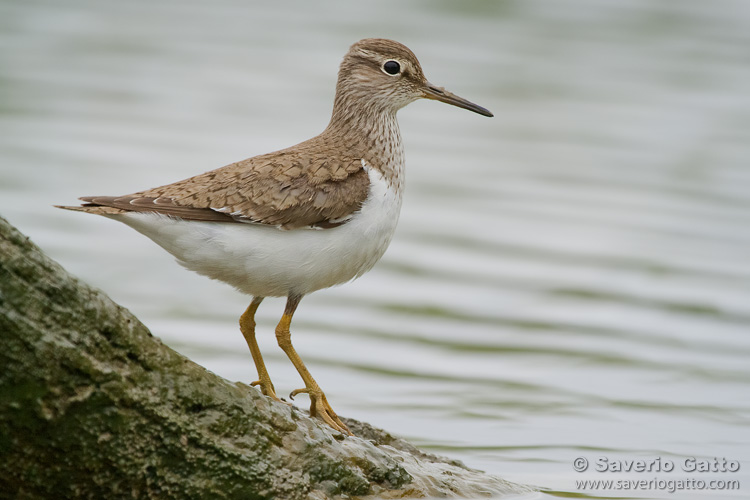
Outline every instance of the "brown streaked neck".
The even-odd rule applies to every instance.
[[[337,86],[337,91],[330,123],[321,135],[327,139],[333,141],[336,145],[345,149],[346,153],[364,159],[367,164],[383,173],[391,184],[400,189],[403,182],[404,151],[400,131],[396,117],[396,110],[392,107],[382,106],[369,96],[350,92]]]

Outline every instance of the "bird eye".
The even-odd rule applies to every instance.
[[[383,69],[387,74],[392,75],[398,75],[401,69],[400,65],[397,61],[391,60],[387,60],[383,65]]]

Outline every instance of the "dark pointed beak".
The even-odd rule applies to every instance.
[[[423,90],[423,97],[425,98],[439,101],[472,111],[481,115],[489,117],[495,116],[487,109],[471,102],[448,91],[441,87],[438,87],[427,82]]]

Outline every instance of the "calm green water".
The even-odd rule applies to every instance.
[[[359,281],[307,297],[297,313],[293,339],[338,412],[382,426],[430,450],[464,460],[469,465],[564,496],[672,498],[741,498],[750,486],[750,1],[549,1],[377,2],[370,6],[340,2],[158,1],[6,0],[0,4],[0,212],[70,270],[130,309],[168,344],[230,380],[254,380],[254,367],[236,322],[249,300],[226,286],[186,272],[151,241],[112,221],[52,209],[81,195],[126,193],[165,183],[304,140],[322,130],[329,118],[337,65],[350,44],[369,35],[396,38],[415,50],[430,80],[493,110],[491,120],[434,102],[417,102],[400,113],[408,164],[407,195],[396,239],[378,267]],[[740,491],[640,491],[577,487],[576,479],[739,480]],[[301,385],[295,371],[276,345],[272,331],[284,302],[270,299],[260,310],[261,345],[277,388],[285,393]],[[676,471],[627,474],[594,470],[597,459],[673,461]],[[739,472],[690,473],[679,470],[687,457],[741,461]],[[572,470],[577,456],[590,460],[587,473]]]

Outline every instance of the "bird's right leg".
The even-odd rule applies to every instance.
[[[283,315],[276,329],[276,336],[279,345],[292,362],[305,383],[305,388],[295,390],[290,395],[290,399],[301,393],[307,393],[311,400],[310,416],[319,417],[336,430],[349,435],[354,435],[335,413],[328,402],[325,395],[304,364],[291,342],[290,326],[293,315],[302,297],[301,295],[289,295]]]
[[[250,305],[242,315],[239,321],[241,331],[246,340],[250,350],[258,372],[259,380],[252,382],[253,386],[259,385],[262,393],[277,401],[281,401],[276,393],[265,365],[256,339],[255,330],[256,325],[254,317],[257,310],[264,297],[254,297]]]

